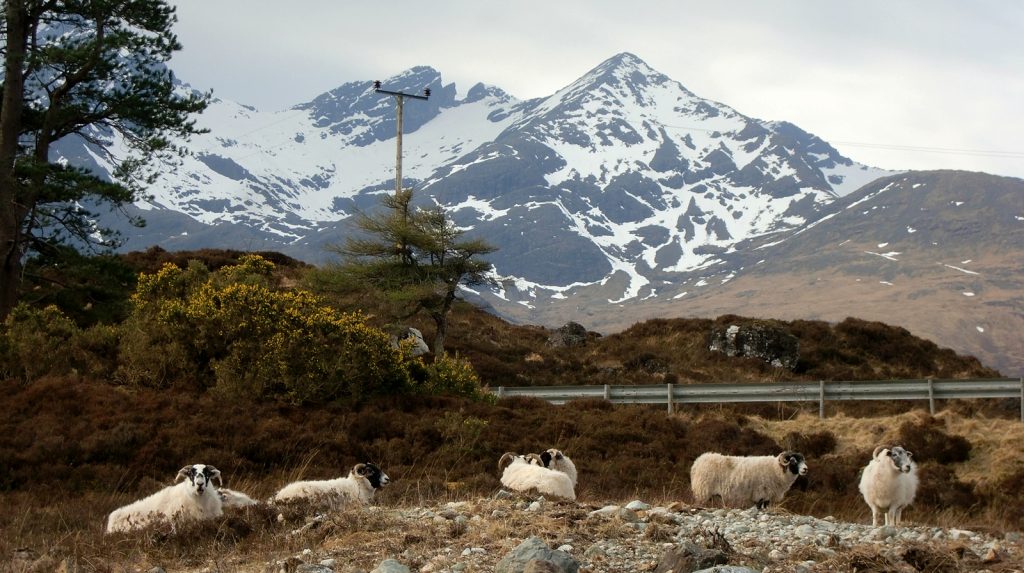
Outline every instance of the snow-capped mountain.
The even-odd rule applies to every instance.
[[[501,248],[491,259],[503,280],[497,296],[530,304],[586,286],[600,287],[613,302],[653,296],[652,282],[710,264],[742,240],[795,227],[815,219],[823,206],[887,172],[853,163],[820,139],[788,123],[756,120],[719,103],[702,99],[628,52],[611,58],[552,96],[522,102],[497,88],[478,84],[462,93],[432,68],[418,67],[382,82],[385,89],[416,94],[429,87],[431,99],[405,103],[402,178],[423,201],[444,204],[457,222]],[[233,102],[216,99],[199,120],[210,132],[191,141],[192,155],[149,190],[153,199],[138,205],[151,225],[141,230],[126,229],[129,250],[159,243],[166,248],[213,246],[278,249],[308,260],[324,260],[324,244],[342,242],[349,218],[357,209],[372,209],[395,186],[395,102],[375,92],[372,81],[349,82],[310,101],[280,112],[264,112]]]

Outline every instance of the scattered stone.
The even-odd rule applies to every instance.
[[[374,569],[369,573],[410,573],[410,569],[405,565],[394,559],[385,559]]]
[[[303,564],[296,567],[295,573],[335,573],[332,567],[325,566],[321,564]]]
[[[634,511],[646,511],[652,507],[648,504],[638,500],[634,500],[627,504],[624,508]]]

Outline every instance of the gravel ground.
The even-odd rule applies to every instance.
[[[583,573],[668,572],[672,556],[708,552],[740,571],[749,570],[764,573],[835,571],[987,571],[994,572],[1024,571],[1024,548],[1020,532],[990,533],[930,527],[876,527],[771,510],[704,509],[677,504],[658,508],[638,500],[621,505],[593,506],[508,497],[411,508],[372,508],[344,517],[320,516],[301,524],[290,534],[301,551],[262,564],[235,562],[239,570],[332,573],[400,573],[404,571],[431,573],[507,572],[498,563],[531,536],[539,538],[548,548],[565,552]]]

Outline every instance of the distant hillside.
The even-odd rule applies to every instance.
[[[500,305],[499,311],[518,321],[556,325],[572,319],[601,332],[617,332],[642,319],[657,317],[716,317],[725,313],[788,320],[822,320],[835,323],[851,317],[897,325],[938,344],[979,358],[982,363],[1014,377],[1024,373],[1024,180],[968,172],[940,171],[907,173],[882,179],[830,205],[820,220],[790,232],[773,234],[743,244],[722,263],[692,273],[678,284],[664,285],[658,298],[625,304],[609,304],[601,292],[572,291],[563,300],[532,308],[512,304]]]

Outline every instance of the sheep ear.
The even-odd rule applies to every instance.
[[[222,486],[223,482],[220,470],[219,470],[212,466],[206,466],[209,473],[209,479],[218,481],[218,486]]]
[[[181,481],[187,477],[193,466],[185,466],[180,469],[175,478],[174,482],[176,483]]]

